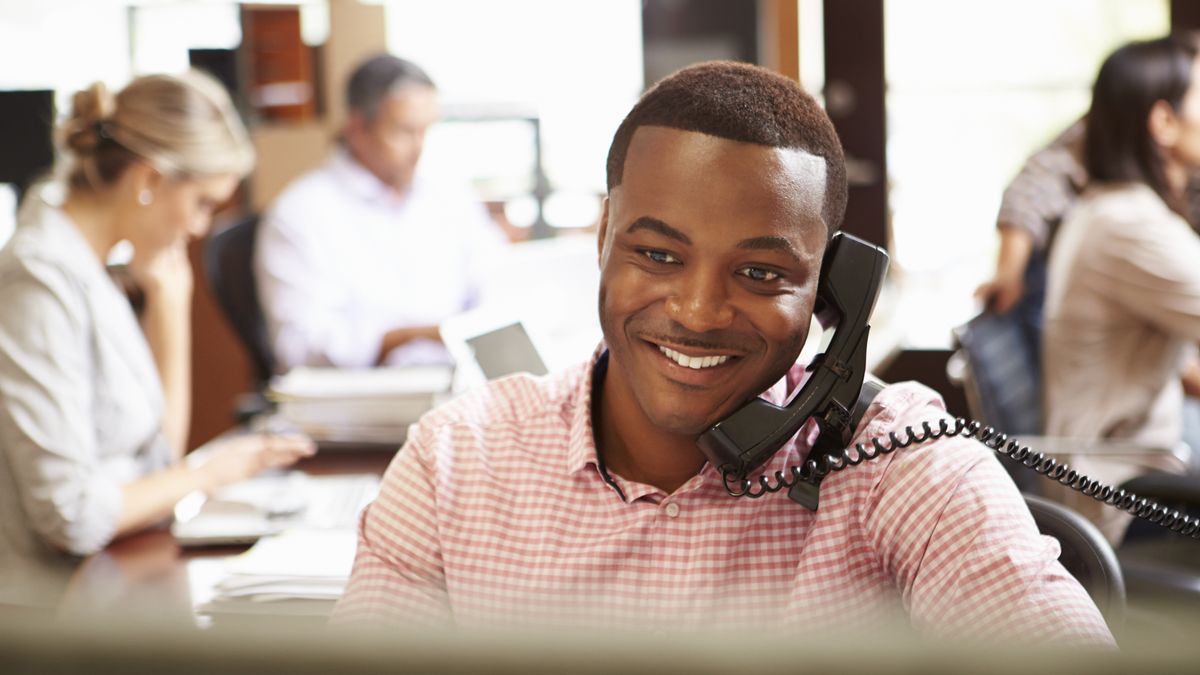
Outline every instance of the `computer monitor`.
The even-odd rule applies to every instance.
[[[53,90],[15,90],[11,91],[0,91],[0,149],[0,182],[15,185],[18,201],[32,183],[52,168],[54,160],[53,129],[55,116],[54,95]]]

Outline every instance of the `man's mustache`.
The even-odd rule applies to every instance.
[[[646,326],[638,325],[631,326],[632,332],[649,341],[713,351],[727,351],[742,354],[752,352],[759,348],[759,341],[739,332],[725,331],[711,331],[698,333],[673,322],[667,325]]]

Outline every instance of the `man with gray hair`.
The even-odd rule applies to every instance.
[[[281,371],[302,365],[357,367],[448,362],[449,356],[437,338],[439,322],[470,307],[477,297],[478,279],[471,276],[504,241],[500,230],[469,191],[416,171],[427,131],[439,117],[437,90],[428,75],[415,63],[382,54],[366,60],[351,74],[346,93],[348,112],[337,150],[325,165],[289,184],[266,213],[258,234],[254,270],[276,361]]]

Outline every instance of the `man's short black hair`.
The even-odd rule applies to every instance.
[[[658,126],[697,132],[726,139],[780,148],[797,149],[824,158],[826,166],[826,189],[822,217],[831,235],[840,226],[848,197],[844,155],[834,127],[821,106],[794,81],[767,69],[745,63],[714,61],[686,67],[661,80],[643,95],[616,130],[607,159],[607,187],[609,191],[621,184],[628,147],[636,129],[642,126]]]
[[[414,86],[435,88],[434,83],[424,70],[411,61],[387,54],[381,54],[366,60],[357,67],[349,78],[346,91],[346,100],[349,111],[360,113],[368,119],[374,118],[383,99],[390,94],[404,88]]]

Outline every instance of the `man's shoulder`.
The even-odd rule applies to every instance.
[[[875,421],[898,420],[916,415],[946,416],[944,400],[940,394],[927,385],[914,381],[904,381],[885,385],[872,401],[862,421],[868,423]]]
[[[330,160],[321,165],[304,173],[290,181],[272,201],[267,210],[271,214],[300,212],[338,200],[343,199],[344,191],[337,183],[337,177]]]
[[[943,399],[936,391],[921,383],[910,381],[887,385],[873,400],[860,424],[853,443],[872,446],[876,440],[886,446],[901,445],[902,449],[891,452],[892,459],[884,463],[892,470],[910,465],[919,473],[934,473],[961,474],[979,462],[988,460],[993,451],[980,443],[954,431],[958,426],[956,419],[946,411]]]
[[[514,374],[495,380],[461,395],[427,413],[418,421],[417,434],[432,439],[449,432],[460,431],[478,438],[503,435],[507,437],[544,434],[568,430],[576,407],[585,403],[579,391],[591,367],[582,364],[549,375],[536,376],[525,373]]]

